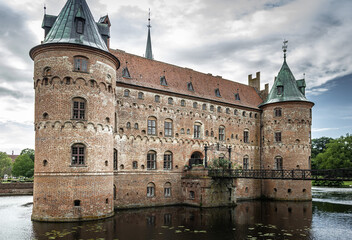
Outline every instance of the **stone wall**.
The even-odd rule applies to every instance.
[[[32,195],[33,193],[33,183],[0,183],[0,196],[4,196],[23,195]]]

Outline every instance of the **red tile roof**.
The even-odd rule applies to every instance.
[[[216,77],[211,75],[198,72],[191,69],[179,67],[177,66],[161,62],[130,54],[120,50],[110,50],[110,52],[116,56],[121,61],[121,66],[117,73],[117,81],[129,84],[161,90],[198,97],[199,97],[231,104],[258,109],[258,107],[263,101],[253,87],[239,83],[224,79],[218,76]],[[126,61],[131,78],[122,78],[122,72],[123,68],[126,67]],[[162,86],[160,83],[160,77],[165,75],[168,86]],[[194,92],[188,90],[187,85],[191,81],[194,88]],[[216,88],[220,90],[221,97],[216,97],[215,92]],[[235,100],[235,93],[239,92],[240,100]]]

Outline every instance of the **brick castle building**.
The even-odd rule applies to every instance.
[[[250,74],[246,85],[192,70],[153,60],[149,25],[145,58],[109,48],[110,22],[108,15],[95,22],[85,0],[68,0],[58,16],[45,15],[42,26],[45,31],[45,40],[29,52],[34,64],[35,114],[35,164],[33,220],[46,221],[68,221],[96,219],[112,216],[115,208],[128,208],[182,204],[207,207],[232,205],[236,200],[245,199],[266,198],[282,200],[311,200],[311,186],[309,181],[245,179],[215,179],[208,177],[205,166],[211,165],[213,159],[228,159],[234,167],[245,169],[310,169],[310,149],[311,109],[314,104],[305,98],[305,80],[296,80],[286,63],[286,45],[284,46],[285,59],[270,91],[267,84],[264,90],[260,90],[260,72],[254,78]]]

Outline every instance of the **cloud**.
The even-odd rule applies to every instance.
[[[312,128],[312,132],[322,132],[334,130],[339,130],[339,128]]]

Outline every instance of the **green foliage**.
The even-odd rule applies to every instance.
[[[32,160],[34,163],[34,149],[26,148],[27,149],[23,149],[20,154],[21,155],[27,154]]]
[[[23,154],[16,158],[16,159],[13,165],[12,174],[17,177],[20,176],[28,177],[29,178],[33,176],[34,174],[34,163],[33,161],[28,154]]]
[[[339,187],[343,186],[343,181],[338,181],[322,180],[313,180],[312,183],[313,186],[322,186],[335,187]]]
[[[0,178],[2,178],[5,174],[10,175],[12,170],[12,162],[11,158],[9,158],[5,152],[0,152]]]
[[[352,135],[347,134],[346,137],[341,137],[337,139],[333,140],[326,144],[326,149],[315,157],[314,162],[315,166],[319,169],[329,169],[348,168],[352,168]]]
[[[208,167],[212,169],[229,169],[229,167],[230,161],[228,159],[224,158],[216,158],[218,159],[213,159],[210,163]],[[236,163],[231,162],[231,168],[234,169],[238,169],[241,167]]]

